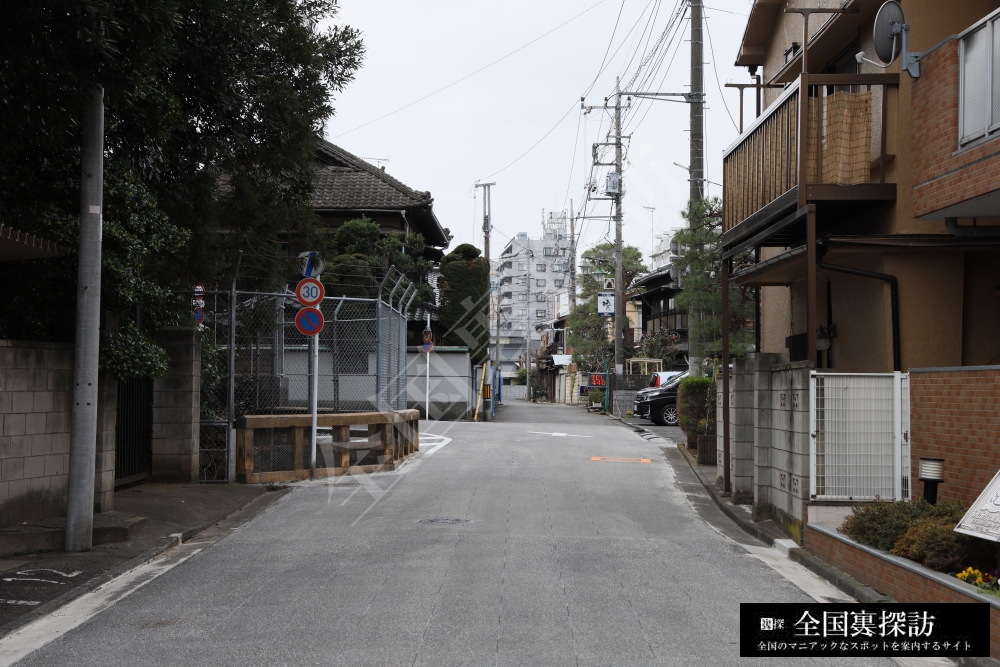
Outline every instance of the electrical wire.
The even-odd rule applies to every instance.
[[[719,77],[713,43],[709,26],[710,21],[706,20],[704,23],[705,30],[708,37],[708,42],[710,47],[710,51],[712,55],[712,64],[716,82],[724,107],[735,129],[738,131],[739,127],[734,118],[723,93],[721,83]]]
[[[562,122],[577,105],[575,100],[573,104],[563,115],[544,135],[522,154],[500,169],[479,179],[480,181],[488,179],[501,173],[518,162],[530,153],[550,135]],[[618,15],[605,54],[598,72],[581,97],[585,97],[592,89],[609,63],[608,54],[611,50],[624,7],[626,0],[622,0]],[[607,0],[602,0],[581,13],[588,11]],[[621,44],[618,49],[615,49],[613,56],[620,50]]]
[[[334,140],[380,121],[432,97],[482,72],[507,59],[551,34],[559,30],[608,0],[597,0],[599,1],[548,31],[480,68],[448,84],[379,117],[333,136]],[[621,7],[624,8],[624,0]]]
[[[678,40],[672,57],[665,70],[657,87],[658,88],[662,86],[680,50],[681,45],[683,44],[683,40]],[[646,106],[645,111],[642,116],[633,126],[626,123],[626,131],[629,133],[634,132],[642,124],[649,112],[653,107],[652,100],[648,100]],[[634,116],[630,116],[629,121],[630,123]]]

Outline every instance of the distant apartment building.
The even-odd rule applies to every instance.
[[[518,233],[506,246],[494,264],[496,277],[497,308],[492,315],[493,340],[498,347],[500,368],[504,378],[513,376],[529,356],[536,353],[542,342],[545,327],[563,313],[559,313],[560,294],[568,294],[572,257],[567,212],[548,213],[543,223],[541,238],[530,238],[527,232]]]

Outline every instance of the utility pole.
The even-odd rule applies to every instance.
[[[88,91],[82,121],[80,219],[74,378],[66,525],[65,536],[65,550],[70,552],[85,551],[92,549],[98,403],[99,347],[100,326],[104,125],[103,87],[94,84]]]
[[[621,109],[620,80],[616,77],[614,117],[615,129],[615,171],[618,177],[618,185],[617,192],[612,193],[615,209],[615,311],[614,318],[615,366],[614,371],[616,376],[623,374],[623,350],[624,294],[622,256],[622,207],[623,185],[622,180]],[[612,393],[617,388],[613,386]]]
[[[572,200],[570,200],[570,288],[569,301],[571,313],[576,306],[576,253],[577,249],[575,233],[575,211]]]
[[[690,0],[691,16],[691,67],[690,114],[689,211],[693,211],[696,203],[703,199],[704,175],[704,88],[703,65],[703,7],[702,0]],[[693,328],[701,321],[701,312],[691,312],[689,316],[689,346],[688,350],[689,376],[701,376],[701,345]],[[689,220],[689,226],[693,228],[697,225],[692,216]]]
[[[484,255],[488,263],[490,259],[490,242],[491,220],[491,192],[490,188],[497,183],[477,183],[475,187],[484,189],[483,208],[483,223],[484,245]]]
[[[615,157],[612,165],[614,170],[609,176],[607,192],[614,205],[615,231],[614,257],[615,269],[615,306],[613,330],[614,344],[614,372],[616,376],[624,372],[623,355],[624,307],[624,295],[622,253],[622,200],[624,188],[622,176],[622,164],[621,101],[620,79],[616,77],[615,100],[613,109],[614,129],[614,142]],[[584,101],[581,97],[581,107],[585,113],[597,107],[588,107],[583,104]],[[598,144],[594,144],[595,164],[609,164],[596,162]],[[608,387],[613,396],[615,389],[614,383],[609,383]],[[608,109],[608,98],[605,98],[605,105],[599,108]]]
[[[477,183],[476,188],[482,187],[484,192],[483,205],[483,223],[484,245],[484,255],[487,262],[487,268],[489,273],[491,267],[490,252],[491,210],[491,187],[496,183],[485,183],[481,184]],[[497,323],[496,336],[494,344],[494,354],[495,360],[493,371],[494,375],[498,370],[499,366],[499,340],[500,336],[499,323],[499,301],[497,304]],[[488,298],[488,310],[492,300],[492,289]],[[487,322],[489,322],[489,311],[487,314]],[[491,401],[495,400],[491,392]],[[489,332],[489,327],[487,323],[487,329]]]

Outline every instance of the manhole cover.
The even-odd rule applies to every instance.
[[[439,518],[428,518],[419,520],[419,523],[426,524],[460,524],[471,523],[471,519],[457,518],[441,517]]]

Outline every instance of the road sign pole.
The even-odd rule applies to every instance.
[[[312,478],[316,478],[318,410],[318,355],[319,346],[318,335],[310,336],[310,410],[311,414],[310,461],[311,474]]]

